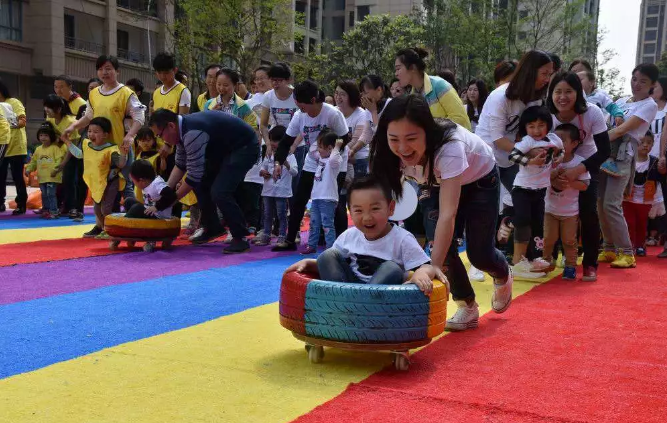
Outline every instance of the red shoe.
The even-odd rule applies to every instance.
[[[585,267],[583,272],[582,281],[588,282],[592,282],[597,281],[597,271],[595,267],[591,266],[586,266],[588,267]]]
[[[307,246],[301,253],[301,255],[308,255],[317,253],[317,248],[314,248],[310,246]]]

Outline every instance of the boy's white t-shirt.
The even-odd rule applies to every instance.
[[[649,155],[656,157],[660,157],[660,139],[663,129],[666,118],[667,112],[667,106],[663,109],[657,111],[655,118],[651,124],[650,129],[654,136],[654,143],[650,152],[649,151]]]
[[[627,133],[633,138],[638,141],[647,133],[657,114],[658,110],[657,103],[650,97],[637,102],[627,102],[631,97],[627,97],[618,100],[616,103],[624,112],[625,118],[626,121],[633,116],[640,118],[643,122],[639,127]],[[631,146],[627,149],[629,154],[633,156],[634,150]]]
[[[552,167],[552,161],[539,166],[535,165],[520,166],[513,185],[516,187],[531,189],[540,189],[549,187],[551,185],[550,178]],[[527,154],[531,150],[537,148],[555,148],[559,150],[563,149],[562,141],[555,133],[549,133],[547,136],[548,141],[542,140],[536,140],[529,136],[525,136],[521,141],[515,144],[515,148],[522,152],[523,154]],[[554,157],[557,155],[555,152]]]
[[[461,175],[461,185],[466,185],[476,181],[487,175],[496,165],[493,152],[490,146],[479,137],[458,124],[450,139],[438,150],[434,161],[434,171],[437,183],[444,179],[449,179]],[[429,176],[425,174],[423,166],[402,166],[403,175],[421,184],[426,184]]]
[[[587,96],[585,93],[586,101],[595,105],[600,109],[604,117],[606,122],[610,119],[610,115],[606,108],[611,104],[613,104],[613,101],[609,95],[604,91],[599,89],[596,89]]]
[[[395,262],[406,272],[417,268],[431,261],[412,234],[406,230],[393,224],[390,232],[382,238],[372,241],[368,240],[360,230],[355,227],[345,230],[336,240],[332,247],[340,252],[344,258],[350,261],[350,266],[353,272],[361,281],[368,283],[382,263],[389,261]]]
[[[504,137],[514,141],[518,131],[520,116],[527,107],[537,105],[542,105],[542,99],[525,104],[520,100],[509,100],[506,96],[506,90],[510,84],[503,84],[490,93],[484,105],[476,127],[475,132],[479,137],[492,147],[498,166],[504,168],[510,167],[514,165],[508,158],[509,152],[503,150],[496,147],[495,141]]]
[[[318,158],[314,178],[313,188],[311,194],[311,200],[324,200],[339,201],[339,196],[337,179],[342,163],[341,153],[334,150],[328,158]]]
[[[158,200],[160,200],[161,196],[160,194],[162,190],[168,186],[162,177],[158,176],[142,191],[144,199],[144,205],[146,208],[154,206]],[[168,219],[172,217],[172,206],[165,209],[157,211],[156,216],[161,219]]]
[[[312,153],[317,150],[317,138],[320,132],[324,129],[329,129],[338,136],[342,137],[348,134],[348,126],[342,113],[337,108],[326,103],[322,103],[322,111],[315,117],[311,117],[305,112],[297,111],[293,118],[290,122],[286,132],[289,137],[297,137],[300,133],[303,137],[303,140],[309,152]],[[303,170],[309,172],[315,172],[317,168],[317,159],[311,154],[307,154],[304,165]],[[346,169],[346,167],[341,166],[341,169]],[[345,159],[344,164],[348,162]]]
[[[262,101],[262,106],[269,110],[269,127],[271,128],[277,125],[280,125],[288,128],[295,115],[299,110],[299,109],[292,94],[285,101],[278,98],[274,90],[273,89],[265,92]],[[303,141],[297,146],[301,146],[305,145]]]
[[[292,179],[298,172],[298,165],[294,154],[289,154],[286,159],[286,163],[290,166],[289,170],[283,165],[280,178],[276,180],[272,177],[268,179],[260,177],[263,181],[262,197],[288,198],[292,197]],[[261,168],[272,174],[274,167],[274,156],[272,155],[269,157],[267,156],[262,163]]]
[[[599,107],[594,104],[589,102],[587,105],[587,110],[583,115],[578,115],[569,122],[563,122],[559,121],[556,115],[552,115],[553,119],[553,130],[562,123],[570,123],[582,131],[583,140],[576,150],[576,155],[580,156],[587,159],[597,152],[597,148],[594,140],[594,136],[608,131],[605,117]]]
[[[369,146],[368,144],[371,140],[373,134],[371,130],[372,117],[371,113],[361,107],[357,107],[351,115],[345,118],[348,128],[350,136],[354,135],[357,128],[360,125],[364,126],[363,132],[361,133],[360,138],[365,139],[366,143],[365,146],[358,150],[354,157],[358,159],[364,159],[369,157]]]
[[[569,217],[579,215],[579,191],[572,188],[568,188],[560,192],[556,192],[553,188],[549,186],[545,200],[545,212],[558,216]],[[584,158],[576,154],[571,161],[560,163],[557,169],[570,169],[576,167],[584,161]],[[588,171],[579,176],[577,180],[586,181],[591,179]]]

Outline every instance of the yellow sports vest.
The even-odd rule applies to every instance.
[[[27,154],[27,139],[25,126],[24,128],[11,129],[11,138],[5,156],[9,157]],[[24,116],[26,115],[25,106],[16,98],[10,98],[5,101],[11,105],[13,110],[17,117]]]
[[[204,111],[204,106],[207,100],[208,100],[207,95],[207,91],[205,91],[205,92],[199,95],[197,99],[197,103],[199,111]]]
[[[193,191],[191,191],[178,201],[181,203],[187,206],[192,206],[198,203],[197,197],[196,196],[193,189]],[[182,182],[184,182],[187,176],[187,171],[186,173],[182,179]]]
[[[67,129],[72,123],[76,121],[75,116],[71,115],[65,115],[61,120],[59,124],[57,124],[54,118],[47,118],[46,120],[52,124],[55,130],[57,136],[59,139],[65,129]],[[78,131],[73,131],[70,135],[70,139],[74,144],[78,146],[79,144],[80,135]]]
[[[126,86],[123,86],[112,94],[105,95],[100,92],[100,86],[90,92],[89,102],[93,111],[93,117],[105,117],[111,121],[112,125],[112,132],[110,141],[117,145],[121,145],[125,135],[124,122],[124,117],[128,114],[127,105],[129,99],[132,95],[136,96],[132,90]]]
[[[83,178],[90,190],[92,199],[97,203],[101,203],[107,184],[107,180],[111,167],[111,158],[113,153],[120,153],[117,145],[109,146],[101,150],[96,150],[91,147],[92,142],[84,142],[82,147],[84,164],[84,173]],[[119,172],[120,184],[120,191],[124,186],[124,181]]]
[[[185,85],[181,83],[177,83],[170,91],[165,94],[161,94],[161,87],[159,87],[154,91],[153,96],[153,110],[166,109],[178,114],[179,110],[179,105],[182,93],[186,89]]]
[[[77,115],[81,107],[86,105],[86,101],[80,96],[71,101],[68,101],[68,104],[73,115]]]

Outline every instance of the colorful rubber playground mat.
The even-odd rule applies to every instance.
[[[560,280],[515,283],[515,302],[506,314],[488,313],[492,286],[490,279],[474,283],[483,316],[478,330],[446,335],[414,354],[409,372],[394,371],[388,354],[326,350],[323,364],[309,364],[302,344],[279,325],[277,301],[282,270],[302,256],[255,247],[245,255],[222,256],[220,242],[204,246],[177,245],[174,250],[145,253],[140,250],[110,252],[104,242],[78,238],[92,223],[77,224],[62,219],[44,226],[34,215],[14,220],[2,214],[0,224],[0,422],[499,422],[663,422],[667,413],[667,315],[664,304],[667,299],[667,263],[653,258],[641,259],[638,269],[612,271],[601,266],[598,283],[567,282]]]

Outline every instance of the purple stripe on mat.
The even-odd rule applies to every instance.
[[[234,255],[222,255],[219,243],[200,246],[177,247],[172,251],[157,251],[153,253],[138,252],[85,258],[54,262],[27,264],[0,268],[0,305],[57,295],[94,289],[106,286],[136,282],[166,276],[194,272],[214,268],[220,268],[283,256],[296,253],[278,253],[270,251],[270,247],[253,247],[250,252]]]
[[[12,215],[13,210],[8,208],[5,212],[0,212],[0,220],[5,218],[10,219],[27,219],[31,218],[34,219],[38,219],[40,216],[32,211],[34,210],[29,210],[24,214],[16,216]],[[91,206],[85,206],[84,211],[85,215],[92,215],[94,212],[94,208]]]

